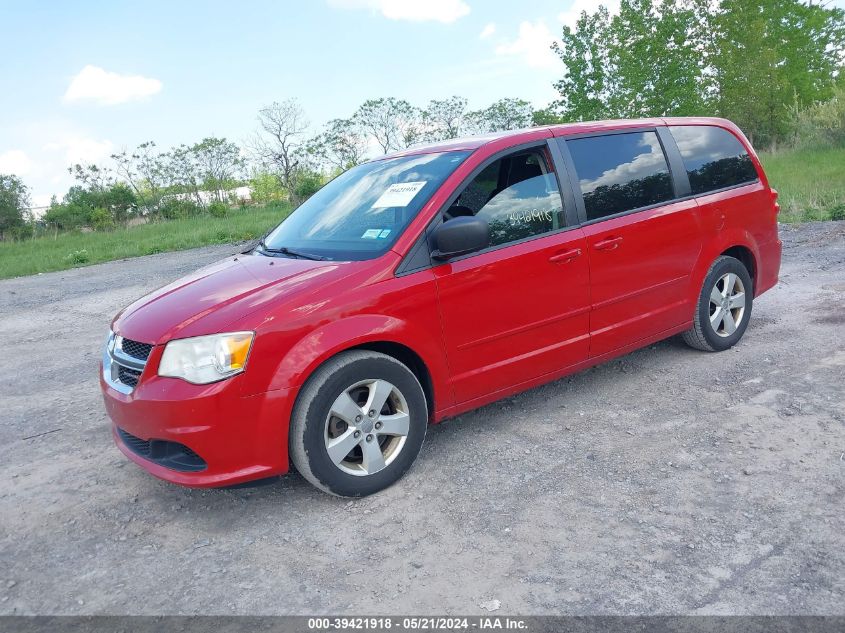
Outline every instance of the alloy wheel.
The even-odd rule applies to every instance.
[[[345,389],[334,401],[326,418],[324,436],[326,450],[331,461],[343,472],[358,476],[372,475],[384,469],[395,460],[405,445],[410,427],[410,417],[406,399],[396,386],[384,379],[373,379],[358,382]]]
[[[734,334],[742,322],[746,309],[746,290],[740,277],[734,273],[729,272],[719,278],[710,293],[709,318],[711,326],[716,334],[721,337],[728,337]]]

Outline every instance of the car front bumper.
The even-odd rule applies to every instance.
[[[284,389],[246,396],[240,394],[239,377],[207,385],[194,385],[178,379],[144,375],[132,393],[121,393],[105,381],[101,367],[100,382],[106,409],[112,421],[113,438],[118,447],[127,457],[153,475],[170,482],[190,487],[214,487],[231,485],[282,474],[288,471],[288,424],[292,407],[291,390]]]

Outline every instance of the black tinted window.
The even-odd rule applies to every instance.
[[[738,139],[726,129],[710,126],[671,126],[670,130],[678,146],[688,173],[693,194],[699,194],[756,180],[758,175],[751,159]]]
[[[445,215],[446,221],[454,217],[472,215],[486,219],[491,229],[491,245],[499,245],[552,231],[564,226],[562,204],[555,175],[544,153],[540,150],[529,150],[508,156],[491,163],[467,185]]]
[[[672,182],[667,162],[656,132],[636,132],[569,140],[567,144],[573,159],[585,203],[587,218],[592,220],[633,209],[671,200],[674,196]]]

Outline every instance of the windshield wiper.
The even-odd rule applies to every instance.
[[[306,259],[318,261],[326,261],[328,258],[318,255],[297,250],[286,247],[272,248],[267,246],[263,239],[259,243],[259,245],[263,251],[272,254],[279,254]]]

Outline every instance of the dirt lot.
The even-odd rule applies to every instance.
[[[845,614],[845,222],[786,228],[782,284],[757,302],[747,335],[736,349],[716,356],[693,351],[674,339],[431,428],[417,465],[401,483],[374,497],[351,502],[319,493],[297,475],[254,489],[192,491],[157,481],[129,462],[113,447],[98,391],[96,365],[111,316],[134,297],[234,250],[230,246],[161,255],[0,282],[0,338],[5,346],[0,380],[0,614],[389,613],[483,613],[500,602],[499,614],[692,613]]]

